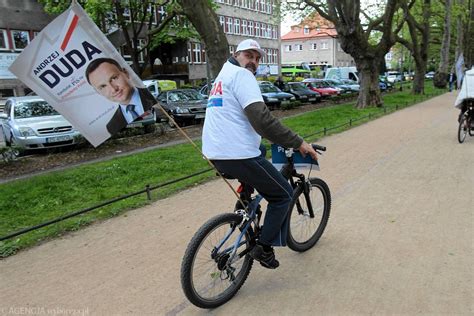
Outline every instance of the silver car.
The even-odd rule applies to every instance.
[[[10,146],[16,146],[26,150],[34,149],[49,148],[72,145],[76,144],[80,135],[65,118],[58,113],[55,109],[44,100],[37,96],[28,96],[26,97],[17,97],[9,98],[5,104],[4,113],[0,113],[0,124],[3,132],[3,136],[6,144]]]

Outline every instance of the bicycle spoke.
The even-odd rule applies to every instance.
[[[217,303],[212,303],[230,298],[244,282],[251,268],[251,262],[249,257],[245,256],[241,258],[237,255],[245,250],[248,244],[247,235],[245,235],[239,244],[234,261],[230,265],[230,261],[234,250],[233,246],[241,233],[236,224],[240,223],[241,217],[234,214],[222,214],[201,229],[204,231],[195,238],[195,245],[190,245],[192,249],[183,261],[182,273],[185,277],[185,293],[189,299],[201,306],[210,306]]]

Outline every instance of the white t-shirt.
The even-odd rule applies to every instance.
[[[261,136],[253,129],[244,112],[245,107],[256,102],[263,102],[262,95],[255,77],[250,71],[242,67],[237,66],[227,61],[214,82],[208,101],[203,131],[202,144],[203,153],[208,159],[227,160],[253,158],[260,155],[259,147],[261,140]]]

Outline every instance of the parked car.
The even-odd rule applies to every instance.
[[[309,102],[313,103],[320,102],[321,100],[321,96],[318,92],[314,91],[313,91],[307,87],[302,83],[298,82],[288,82],[290,83],[286,83],[285,82],[283,91],[294,95],[296,99],[303,103]]]
[[[303,82],[307,87],[314,91],[318,92],[322,97],[322,98],[326,98],[336,96],[340,94],[340,91],[337,90],[333,88],[329,87],[329,85],[321,79],[309,78],[308,79],[304,79]]]
[[[354,92],[349,85],[345,84],[342,80],[336,79],[326,79],[324,80],[330,87],[341,90],[340,91],[340,94],[350,93]]]
[[[164,91],[159,94],[157,99],[170,116],[175,120],[178,125],[183,126],[200,122],[204,120],[207,105],[207,101],[196,89],[173,89],[175,90]],[[172,121],[168,123],[172,125]]]
[[[425,77],[427,79],[433,79],[435,72],[433,71],[431,71],[427,73],[426,72]]]
[[[271,109],[278,108],[284,105],[290,104],[291,102],[297,100],[293,95],[289,93],[283,92],[278,88],[269,82],[260,82],[259,85],[265,104]]]
[[[357,94],[360,90],[360,83],[359,85],[356,81],[348,79],[341,79],[340,81],[348,87],[352,92],[357,92]]]
[[[44,100],[37,96],[27,96],[25,97],[14,97],[7,99],[3,113],[0,113],[0,118],[1,126],[5,143],[9,146],[17,146],[23,149],[35,149],[50,148],[73,145],[77,143],[80,135],[80,133],[61,115],[49,104]]]

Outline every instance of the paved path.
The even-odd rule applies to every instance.
[[[219,179],[172,197],[23,252],[0,262],[0,314],[17,313],[23,309],[85,312],[91,315],[113,315],[124,314],[147,315],[293,315],[401,314],[473,315],[473,261],[474,137],[461,144],[456,143],[457,111],[452,107],[455,94],[446,94],[345,132],[322,140],[329,150],[321,159],[322,170],[318,175],[327,181],[333,193],[332,215],[325,234],[315,248],[303,254],[295,253],[286,248],[276,250],[282,266],[273,272],[255,265],[244,287],[229,303],[211,312],[198,309],[188,303],[182,294],[179,278],[180,262],[187,243],[200,225],[212,215],[229,210],[234,203],[232,195]]]

